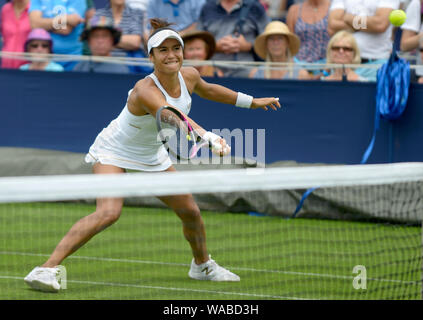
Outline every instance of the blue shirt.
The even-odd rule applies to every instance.
[[[83,18],[85,18],[85,14],[87,9],[86,0],[31,0],[29,12],[36,11],[42,11],[42,18],[53,18],[59,15],[72,14],[76,13]],[[80,24],[75,27],[69,35],[60,35],[50,31],[53,42],[53,53],[58,54],[73,54],[77,55],[82,54],[82,44],[79,40],[80,34],[83,32],[84,24]]]
[[[159,18],[164,19],[169,22],[174,23],[171,27],[176,30],[180,31],[185,29],[191,25],[197,22],[200,15],[201,10],[203,6],[206,2],[206,0],[180,0],[177,5],[173,3],[169,0],[158,0],[154,1],[150,1],[148,6],[147,13],[147,18],[150,19],[155,18]]]

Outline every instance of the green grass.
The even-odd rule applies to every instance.
[[[217,283],[191,280],[187,275],[192,257],[189,246],[183,237],[180,222],[175,214],[166,209],[124,207],[122,215],[118,222],[95,237],[78,251],[63,262],[67,270],[68,288],[56,294],[40,293],[27,287],[23,279],[32,268],[43,263],[63,236],[78,219],[94,211],[94,205],[70,203],[30,204],[0,204],[0,299],[178,299],[358,299],[421,299],[422,260],[421,227],[340,221],[301,219],[290,220],[274,217],[257,217],[241,214],[202,212],[206,226],[208,247],[213,259],[239,275],[242,280],[238,283]],[[353,288],[353,268],[357,265],[365,265],[367,273],[367,288],[359,290]]]

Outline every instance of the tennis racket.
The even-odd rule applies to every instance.
[[[180,160],[188,160],[196,157],[199,151],[202,147],[207,146],[212,149],[213,144],[210,142],[203,139],[193,128],[189,120],[178,110],[170,106],[163,106],[156,112],[156,122],[159,138],[169,153],[177,159]]]

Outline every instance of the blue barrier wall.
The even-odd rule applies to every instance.
[[[309,163],[337,163],[354,164],[359,162],[370,141],[373,130],[375,106],[375,83],[344,83],[285,81],[238,79],[207,79],[255,96],[279,96],[283,109],[276,111],[248,110],[204,100],[193,94],[193,105],[190,116],[207,129],[266,129],[266,163],[284,160],[292,160]],[[80,152],[86,152],[100,130],[119,114],[125,103],[128,91],[139,80],[139,76],[73,73],[26,72],[15,70],[0,70],[0,146],[25,147]],[[413,84],[410,89],[409,103],[403,116],[392,124],[382,120],[374,150],[368,162],[375,163],[414,161],[423,161],[423,149],[420,144],[423,139],[423,86]]]

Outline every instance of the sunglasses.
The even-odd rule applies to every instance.
[[[339,51],[337,52],[341,51],[341,49],[345,52],[353,52],[354,50],[354,49],[350,47],[340,46],[333,46],[332,45],[331,50],[335,51]]]
[[[40,47],[45,48],[49,48],[49,44],[41,43],[32,43],[28,45],[30,49],[31,48],[34,49]]]

